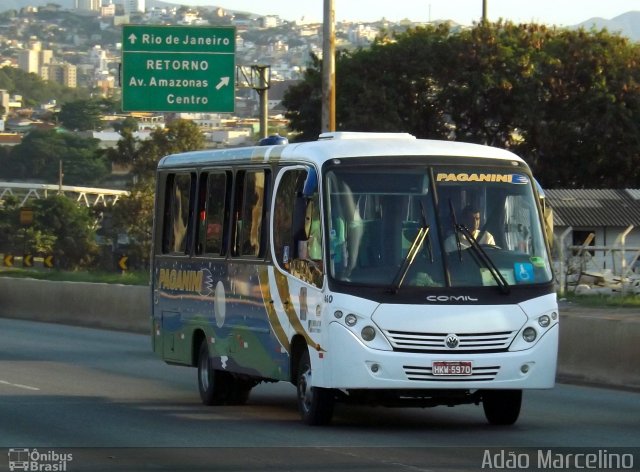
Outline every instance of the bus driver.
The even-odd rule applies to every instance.
[[[479,244],[495,246],[495,240],[492,234],[487,231],[481,231],[480,228],[481,219],[479,209],[471,205],[467,205],[462,211],[461,218],[461,224],[467,227],[470,233]],[[445,240],[445,251],[450,252],[457,250],[457,243],[456,234],[452,234]],[[459,234],[458,236],[461,249],[467,249],[470,245],[468,240],[463,235]]]

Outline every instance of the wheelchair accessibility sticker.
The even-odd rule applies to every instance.
[[[518,283],[532,283],[534,280],[534,271],[533,264],[527,262],[523,263],[518,262],[514,264],[514,270],[515,278]]]

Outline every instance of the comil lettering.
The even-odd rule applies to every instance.
[[[476,302],[479,300],[471,296],[465,295],[461,295],[457,296],[453,295],[452,296],[440,295],[439,296],[435,295],[431,295],[426,297],[427,301],[432,302]]]

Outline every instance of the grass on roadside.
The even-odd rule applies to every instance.
[[[0,268],[0,277],[32,278],[42,280],[121,284],[128,285],[149,285],[149,271],[141,271],[121,273],[115,272],[94,272],[76,271],[72,272],[53,270],[32,270],[16,268],[6,269]],[[568,293],[563,297],[568,301],[577,305],[588,307],[617,307],[640,308],[640,295],[629,294],[624,296],[620,295],[576,295],[572,293]]]
[[[116,272],[93,272],[75,271],[71,272],[67,271],[50,270],[46,271],[40,270],[30,270],[13,268],[0,270],[0,277],[31,278],[40,280],[59,281],[85,282],[96,283],[106,283],[130,285],[149,285],[149,271],[141,271],[120,273]]]
[[[605,295],[601,294],[591,295],[576,295],[572,293],[567,293],[564,297],[566,300],[577,305],[588,307],[610,307],[633,308],[640,308],[640,296],[632,294],[626,295]]]

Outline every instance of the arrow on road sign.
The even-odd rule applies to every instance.
[[[130,40],[131,44],[135,44],[136,40],[137,40],[137,36],[133,33],[127,38]]]
[[[13,262],[14,256],[10,254],[5,254],[4,259],[4,265],[7,267],[11,267],[13,266]]]
[[[33,265],[33,256],[30,254],[27,254],[23,255],[23,266],[26,267],[32,267]]]
[[[229,85],[230,79],[229,77],[221,77],[221,78],[220,82],[216,85],[216,89],[219,90],[224,86],[225,86]]]
[[[49,255],[51,256],[46,256],[43,261],[43,264],[48,268],[52,268],[54,260],[53,261],[53,256]]]
[[[119,268],[124,271],[128,270],[127,269],[127,264],[128,256],[123,256],[119,259],[118,264]]]

